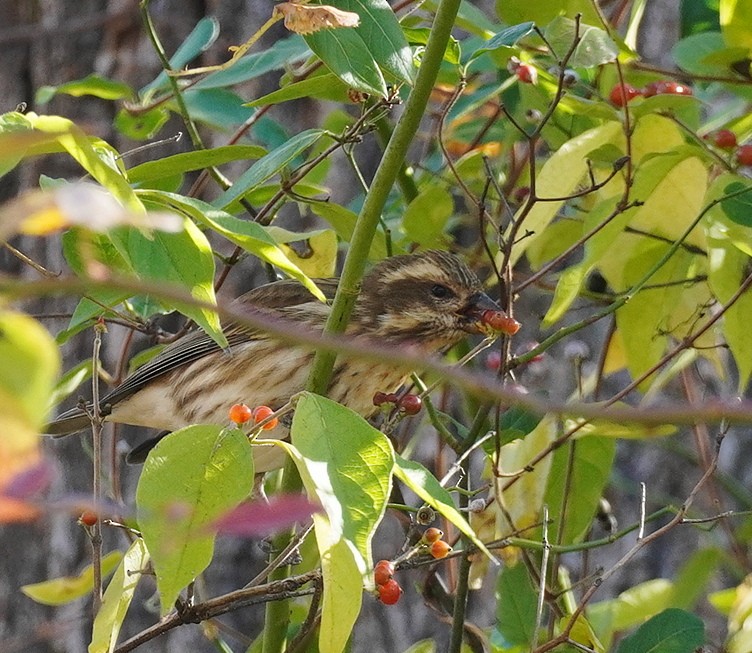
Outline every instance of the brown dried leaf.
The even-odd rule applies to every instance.
[[[276,5],[274,9],[274,16],[281,14],[284,18],[284,25],[288,30],[301,34],[309,34],[325,29],[344,27],[358,27],[360,20],[359,15],[353,12],[345,11],[326,5],[305,5],[295,2],[283,2]]]

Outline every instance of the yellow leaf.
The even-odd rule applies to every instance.
[[[334,231],[326,230],[311,236],[307,240],[307,245],[303,251],[303,256],[299,253],[301,249],[296,249],[287,244],[281,244],[282,249],[290,261],[296,265],[304,274],[313,279],[320,278],[326,278],[334,276],[335,272],[337,253],[337,237]]]
[[[93,565],[89,565],[77,576],[62,577],[38,583],[22,586],[21,591],[36,602],[51,606],[63,605],[86,595],[93,590],[94,580]],[[119,551],[113,551],[103,557],[101,564],[102,573],[103,577],[110,574],[120,562],[123,554]]]

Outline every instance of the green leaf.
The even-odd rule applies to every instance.
[[[248,159],[258,159],[266,154],[266,150],[258,146],[250,145],[229,145],[210,149],[182,153],[158,159],[141,164],[129,169],[126,173],[132,185],[176,175],[196,170],[200,170],[234,161]]]
[[[246,104],[248,107],[258,107],[272,105],[296,99],[312,97],[339,102],[347,102],[348,87],[334,72],[315,76],[290,84]]]
[[[136,539],[124,555],[104,594],[101,606],[94,620],[92,640],[88,648],[88,653],[110,653],[114,651],[119,633],[142,573],[147,567],[149,560],[148,552],[142,539]]]
[[[690,609],[704,596],[707,585],[714,576],[718,570],[719,564],[725,560],[726,552],[720,548],[713,547],[701,549],[693,553],[682,565],[675,577],[674,586],[674,595],[671,607]]]
[[[391,487],[391,474],[394,463],[392,447],[387,438],[355,412],[327,398],[305,392],[299,396],[291,429],[291,441],[305,462],[305,474],[312,474],[307,486],[312,497],[320,501],[329,519],[333,534],[351,541],[368,567],[372,566],[370,546],[374,530],[383,515]]]
[[[58,381],[52,393],[49,403],[50,407],[55,406],[69,396],[79,388],[81,384],[90,379],[92,374],[92,362],[90,358],[79,363],[65,372]]]
[[[676,608],[670,608],[653,617],[645,623],[633,634],[621,641],[616,653],[692,653],[702,647],[705,640],[705,631],[703,622],[694,615]]]
[[[91,176],[111,193],[126,209],[137,215],[145,213],[145,208],[137,197],[125,178],[116,168],[110,166],[93,144],[104,146],[103,142],[89,137],[76,125],[70,120],[57,116],[40,116],[30,113],[27,115],[34,129],[47,133],[55,134],[58,142]]]
[[[95,74],[91,74],[82,79],[69,82],[56,86],[43,86],[38,89],[35,98],[36,104],[44,104],[48,102],[57,94],[61,93],[79,97],[88,95],[108,100],[117,100],[132,97],[135,93],[127,84],[107,79]]]
[[[447,519],[491,560],[496,560],[456,508],[451,496],[441,485],[434,475],[418,462],[405,459],[400,456],[396,456],[396,464],[394,470],[395,476],[417,495],[421,499]]]
[[[136,140],[144,140],[153,138],[170,118],[170,111],[162,105],[146,112],[138,114],[132,114],[124,109],[118,112],[115,118],[114,123],[115,128],[122,134],[127,137]]]
[[[193,87],[197,89],[220,88],[226,88],[258,77],[273,70],[283,69],[288,65],[310,54],[309,48],[303,39],[296,33],[287,38],[276,40],[271,48],[265,51],[246,55],[227,69],[213,72],[197,82]]]
[[[669,580],[658,578],[634,585],[620,594],[614,599],[599,602],[591,606],[588,612],[589,618],[598,626],[596,630],[618,631],[627,629],[643,623],[647,619],[672,605],[674,594],[674,586]]]
[[[504,491],[503,500],[512,523],[503,525],[505,528],[522,529],[532,526],[540,521],[545,493],[549,480],[549,475],[553,457],[549,455],[535,465],[533,471],[523,475],[512,485]],[[556,436],[557,424],[553,417],[546,415],[524,438],[510,442],[502,447],[499,456],[501,471],[505,473],[516,473],[528,466],[531,460],[549,446]]]
[[[442,184],[431,184],[425,188],[409,203],[404,212],[402,226],[408,238],[426,248],[435,248],[446,245],[447,239],[444,233],[449,220],[454,213],[454,201],[450,192]]]
[[[163,616],[171,609],[180,591],[208,566],[212,558],[215,538],[210,526],[218,517],[234,508],[247,497],[252,488],[254,469],[250,441],[240,429],[224,429],[218,426],[201,425],[183,428],[162,438],[148,456],[136,490],[138,523],[153,563]]]
[[[310,129],[298,134],[260,159],[241,175],[231,187],[212,203],[216,207],[225,208],[235,200],[257,187],[281,170],[308,148],[319,140],[327,132],[317,129]]]
[[[285,254],[270,235],[257,223],[239,219],[200,200],[170,193],[155,191],[146,191],[144,196],[155,202],[180,211],[197,222],[207,226],[250,253],[275,266],[293,278],[298,280],[316,297],[323,301],[324,297],[313,281],[302,272]]]
[[[183,94],[183,98],[191,118],[197,121],[202,122],[219,130],[227,131],[241,125],[254,115],[255,111],[245,106],[241,97],[234,92],[224,89],[188,89]],[[172,101],[169,106],[176,112],[178,108],[177,104]]]
[[[681,305],[683,287],[675,281],[687,278],[694,256],[681,250],[675,253],[649,280],[658,287],[643,290],[631,297],[629,302],[617,310],[616,321],[624,347],[630,372],[635,379],[655,365],[664,353],[668,342],[668,334],[676,331],[684,322],[685,316],[676,311]],[[665,255],[668,245],[644,243],[626,260],[623,273],[628,288],[644,277],[645,273]],[[640,386],[643,391],[651,384],[650,378]]]
[[[719,9],[721,30],[726,44],[733,47],[742,47],[752,51],[752,32],[750,32],[750,25],[752,25],[752,5],[745,0],[720,0]]]
[[[530,647],[535,631],[536,615],[538,599],[524,564],[517,564],[510,567],[505,567],[499,575],[496,587],[496,621],[495,630],[503,639],[506,648],[516,645]]]
[[[556,541],[565,544],[581,541],[590,528],[604,489],[609,481],[616,450],[616,440],[612,438],[593,436],[579,438],[570,442],[567,446],[558,448],[554,453],[552,465],[548,480],[544,502],[549,508],[549,515],[559,532]],[[566,508],[561,504],[566,500]]]
[[[56,578],[41,582],[22,586],[21,591],[36,602],[46,605],[55,606],[63,605],[70,602],[88,595],[93,591],[94,583],[94,573],[92,564],[83,569],[79,575]],[[103,556],[101,563],[102,576],[106,578],[116,567],[124,555],[121,551],[113,551]]]
[[[693,34],[716,31],[717,33],[720,28],[719,15],[719,4],[718,0],[682,0],[680,11],[681,33],[683,37]]]
[[[730,194],[744,192],[723,200],[721,203],[721,207],[726,216],[731,220],[736,223],[746,227],[752,227],[752,184],[737,181],[728,184],[724,189],[724,194],[730,195]]]
[[[380,97],[386,97],[388,93],[385,80],[374,58],[360,35],[350,28],[322,30],[308,35],[304,37],[309,46],[325,65],[349,86],[357,90]]]
[[[297,402],[291,430],[292,446],[286,447],[296,464],[309,496],[321,504],[326,515],[314,514],[317,543],[322,563],[324,590],[319,645],[321,652],[338,653],[344,649],[360,609],[365,573],[373,566],[371,544],[374,533],[384,514],[391,489],[391,474],[394,464],[394,454],[389,440],[356,413],[331,400],[307,392],[301,394]]]
[[[215,17],[207,17],[201,19],[169,60],[170,66],[173,70],[179,70],[183,68],[191,61],[211,46],[216,40],[219,35],[219,23]],[[169,81],[166,73],[162,71],[156,78],[141,90],[141,95],[149,95],[154,90],[168,85]]]
[[[579,31],[580,41],[568,62],[569,66],[575,68],[590,68],[614,61],[619,53],[618,47],[604,30],[585,24],[579,24]],[[576,21],[560,16],[551,21],[545,31],[545,36],[556,57],[560,59],[569,51],[578,33]]]
[[[431,32],[430,28],[414,28],[402,27],[403,31],[408,41],[411,45],[426,46]],[[456,65],[460,63],[461,53],[460,42],[452,36],[449,40],[443,56],[444,61]]]
[[[394,12],[386,0],[338,0],[337,7],[343,10],[355,12],[360,16],[360,23],[353,31],[361,37],[369,53],[380,67],[400,82],[412,85],[415,67],[411,50]]]
[[[688,72],[701,75],[728,75],[730,71],[728,64],[723,64],[719,62],[709,62],[707,58],[711,55],[715,55],[720,51],[724,50],[725,46],[721,33],[716,31],[694,34],[680,40],[672,49],[672,56],[679,67]]]
[[[546,25],[560,15],[565,15],[573,19],[577,14],[581,14],[583,22],[589,24],[599,24],[599,14],[593,7],[591,0],[537,0],[532,3],[528,0],[496,0],[496,11],[500,18],[508,24],[514,24],[529,20],[539,25]],[[556,52],[559,57],[564,54]]]
[[[713,293],[719,302],[726,303],[738,291],[742,281],[748,273],[751,257],[735,246],[721,225],[712,225],[710,232],[708,259],[708,282]],[[724,336],[734,358],[738,371],[738,387],[742,392],[752,375],[752,348],[749,341],[749,317],[752,313],[752,292],[746,291],[724,314],[722,327]]]
[[[192,221],[185,219],[183,231],[174,233],[154,232],[149,239],[141,232],[135,229],[125,230],[119,241],[121,251],[125,251],[134,270],[140,277],[166,284],[176,284],[188,290],[193,298],[202,302],[216,304],[216,298],[213,285],[215,269],[214,259],[210,244],[202,231]],[[201,326],[220,346],[225,347],[227,343],[216,312],[206,308],[175,302],[175,308]]]
[[[480,47],[470,54],[468,63],[484,53],[492,51],[504,47],[509,47],[513,46],[520,40],[534,31],[535,23],[528,21],[502,30],[489,39]]]
[[[356,213],[345,207],[329,202],[314,201],[308,204],[312,212],[326,220],[336,232],[339,238],[345,242],[350,242],[354,228],[358,218]],[[369,261],[379,261],[386,257],[387,253],[383,229],[379,226],[375,236],[371,242],[369,253]]]

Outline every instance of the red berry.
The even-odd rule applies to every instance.
[[[506,335],[514,335],[521,327],[520,323],[506,315],[504,311],[495,311],[490,309],[483,311],[481,318],[481,323],[491,328],[492,330],[500,332]]]
[[[79,518],[79,521],[86,526],[91,527],[97,523],[98,519],[98,515],[94,512],[90,510],[85,510]]]
[[[515,73],[519,81],[524,83],[533,84],[537,83],[537,77],[538,73],[536,68],[527,64],[520,64],[516,69]]]
[[[710,135],[712,142],[718,147],[722,149],[734,149],[737,145],[737,141],[735,133],[727,129],[720,129]]]
[[[486,368],[492,371],[496,371],[500,368],[502,359],[501,352],[494,350],[489,353],[487,357],[485,362]]]
[[[433,542],[430,547],[430,553],[434,559],[442,559],[446,557],[452,551],[452,547],[448,543],[440,539]]]
[[[395,571],[394,565],[389,560],[380,560],[374,567],[374,581],[377,586],[380,586],[385,584],[392,579]]]
[[[739,147],[736,151],[736,156],[739,164],[747,166],[752,166],[752,144],[746,144]]]
[[[443,536],[443,532],[439,529],[434,527],[430,527],[423,532],[422,539],[423,543],[431,544],[435,542],[440,540]]]
[[[692,89],[689,87],[681,83],[669,80],[661,80],[647,84],[643,92],[644,97],[651,97],[655,95],[671,94],[680,95],[692,95]]]
[[[419,395],[407,394],[399,399],[398,406],[401,411],[408,415],[414,415],[420,412],[422,405],[422,400]]]
[[[255,423],[257,424],[269,418],[274,412],[270,407],[262,405],[263,406],[256,407],[253,411],[253,418]],[[274,418],[262,426],[262,430],[273,430],[278,424],[278,418]]]
[[[239,425],[249,421],[253,415],[252,411],[246,404],[235,404],[230,408],[229,415],[229,419],[233,422]]]
[[[398,602],[403,592],[401,587],[394,579],[390,579],[385,583],[377,586],[379,600],[386,605],[392,605]]]
[[[614,105],[618,107],[622,107],[624,106],[636,97],[641,96],[643,92],[629,84],[623,84],[625,85],[618,84],[611,89],[609,96],[609,101]]]

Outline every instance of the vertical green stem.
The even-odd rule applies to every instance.
[[[369,250],[379,222],[384,205],[401,169],[411,143],[418,129],[434,85],[461,0],[441,0],[414,87],[406,103],[405,109],[392,134],[363,205],[354,230],[339,286],[325,330],[329,332],[340,332],[344,330],[357,297]],[[267,606],[263,648],[263,653],[281,653],[284,647],[289,619],[289,605],[284,601],[274,601]],[[329,384],[336,355],[319,351],[315,356],[308,382],[308,389],[323,395]],[[286,491],[301,485],[293,464],[288,463],[285,468],[283,485]],[[272,577],[284,577],[285,568],[280,568]]]

